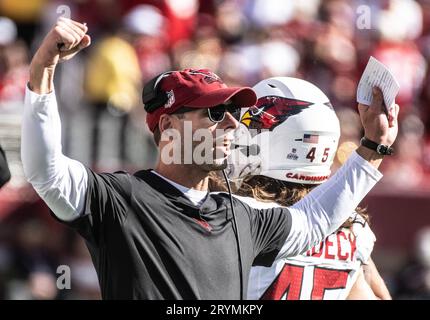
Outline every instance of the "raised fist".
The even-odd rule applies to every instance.
[[[36,63],[43,67],[50,67],[54,66],[59,62],[71,59],[78,52],[82,49],[89,46],[91,42],[90,36],[85,33],[89,30],[86,25],[63,17],[60,17],[44,39],[35,56],[32,62],[32,64]]]

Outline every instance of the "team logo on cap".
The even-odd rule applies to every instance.
[[[166,108],[166,109],[171,107],[174,103],[175,102],[175,98],[173,90],[169,90],[171,91],[167,91],[166,94],[168,99],[165,105],[164,104],[164,108]]]
[[[258,99],[256,106],[249,108],[247,112],[241,117],[241,123],[248,127],[250,129],[258,129],[256,130],[249,130],[252,132],[257,131],[256,134],[260,133],[262,129],[267,129],[271,131],[291,116],[298,114],[314,103],[276,96],[267,96]]]
[[[202,75],[205,82],[209,84],[216,82],[218,82],[223,83],[223,82],[219,76],[212,72],[208,70],[190,70],[189,73],[195,75]]]

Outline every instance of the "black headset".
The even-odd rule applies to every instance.
[[[153,78],[145,84],[142,94],[142,100],[144,104],[144,109],[149,113],[153,112],[160,107],[166,104],[168,100],[167,93],[159,89],[159,84],[163,78],[174,72],[175,71],[168,71],[160,74]]]

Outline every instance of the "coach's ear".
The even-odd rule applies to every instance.
[[[161,134],[166,130],[174,128],[172,121],[173,120],[171,116],[167,114],[162,114],[160,117],[159,121],[158,126],[160,133]]]

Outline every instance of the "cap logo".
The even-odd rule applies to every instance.
[[[173,90],[169,90],[171,91],[167,91],[166,94],[168,99],[165,105],[164,106],[165,109],[169,109],[168,108],[172,107],[172,106],[175,102],[175,98]]]
[[[210,84],[216,82],[218,82],[223,83],[223,82],[220,77],[215,74],[214,73],[209,71],[196,70],[192,70],[188,72],[193,75],[200,75],[204,76],[203,80],[207,83]]]

